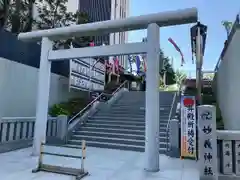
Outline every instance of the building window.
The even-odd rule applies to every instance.
[[[119,32],[119,40],[118,44],[119,44],[123,43],[121,41],[121,33],[123,32]]]
[[[126,18],[126,12],[124,10],[123,15],[123,17]]]

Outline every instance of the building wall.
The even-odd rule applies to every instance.
[[[111,19],[121,19],[125,18],[129,16],[129,0],[112,0],[111,11]],[[128,32],[117,32],[119,33],[114,33],[110,34],[110,44],[122,44],[127,43],[128,39]],[[126,56],[123,56],[119,57],[119,63],[123,68],[127,69],[127,67],[128,61]],[[110,61],[113,61],[111,58]]]
[[[101,21],[110,20],[111,18],[111,1],[113,0],[79,0],[79,10],[88,14],[89,17],[91,22]],[[94,37],[94,41],[96,45],[109,44],[109,35],[107,34],[108,35],[103,35]]]
[[[118,19],[125,18],[129,16],[129,0],[87,0],[89,1],[83,0],[79,0],[79,9],[80,11],[88,13],[92,22],[99,21]],[[120,32],[118,33],[114,33],[106,35],[100,36],[95,37],[95,44],[97,45],[108,44],[112,45],[113,44],[119,44],[126,43],[128,40],[128,33],[126,32]],[[119,64],[124,68],[126,68],[128,62],[126,57],[122,56],[123,57],[119,57]],[[112,62],[114,58],[110,58],[110,62]]]
[[[38,68],[36,68],[19,63],[2,58],[0,58],[0,116],[35,116],[36,108],[36,103],[38,83]],[[50,95],[49,106],[53,105],[53,104],[62,102],[74,97],[87,97],[87,93],[85,92],[73,90],[69,93],[68,84],[68,78],[63,76],[52,73],[51,76]]]
[[[0,57],[7,59],[11,61],[20,63],[31,67],[38,68],[39,68],[40,62],[40,56],[41,46],[38,44],[34,42],[24,42],[20,40],[18,40],[16,35],[6,31],[0,31]],[[68,77],[69,73],[69,61],[67,60],[63,60],[65,61],[60,61],[52,64],[51,72],[60,75],[67,77]]]
[[[240,60],[239,62],[240,53],[239,49],[240,43],[240,25],[238,25],[231,37],[227,43],[228,43],[220,59],[221,63],[218,65],[216,78],[215,79],[215,91],[217,95],[217,98],[224,122],[225,129],[230,130],[240,130],[240,112],[239,108],[240,104],[240,83],[239,79],[240,75]]]

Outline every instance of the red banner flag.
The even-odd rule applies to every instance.
[[[92,47],[95,46],[94,42],[90,42],[90,46]]]
[[[180,54],[182,59],[181,61],[181,65],[182,67],[184,63],[185,63],[183,54],[180,49],[177,45],[173,40],[172,38],[168,38],[168,40]]]

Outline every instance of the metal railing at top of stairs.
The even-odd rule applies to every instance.
[[[169,133],[170,123],[172,116],[173,112],[173,108],[176,102],[177,98],[177,97],[181,92],[182,85],[181,87],[181,84],[177,92],[174,93],[173,101],[172,102],[170,111],[168,119],[167,128],[166,126],[167,141],[167,151],[169,151]]]
[[[68,121],[68,125],[72,123],[77,117],[85,112],[97,101],[104,95],[110,95],[111,97],[117,93],[127,82],[127,80],[125,80],[113,93],[109,94],[103,92],[98,96],[94,99],[88,104],[80,111],[75,115]]]

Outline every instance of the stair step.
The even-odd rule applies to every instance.
[[[140,117],[145,115],[145,111],[144,113],[136,113],[129,111],[120,111],[122,112],[111,111],[111,109],[107,109],[109,110],[104,110],[100,111],[94,115],[103,115],[101,114],[106,115],[106,114],[111,115],[117,115],[120,116],[118,115],[123,116],[125,115],[126,116],[132,115],[131,116],[139,117],[140,115]]]
[[[144,115],[136,115],[132,114],[134,115],[122,116],[117,114],[109,113],[101,114],[103,113],[99,113],[93,116],[87,118],[91,118],[95,119],[100,118],[98,119],[109,118],[118,119],[120,118],[124,120],[127,119],[125,120],[129,120],[129,118],[130,118],[137,121],[137,120],[141,120],[146,118],[145,117]]]
[[[145,129],[145,121],[140,122],[138,121],[130,121],[132,119],[129,119],[129,121],[124,121],[110,120],[89,120],[87,121],[87,125],[90,125],[88,124],[93,125],[91,124],[98,125],[112,125],[116,126],[114,125],[120,126],[124,125],[125,126],[129,126],[144,127]],[[165,127],[167,126],[167,122],[161,122],[160,120],[160,127]]]
[[[118,138],[101,137],[97,136],[86,136],[82,135],[80,136],[72,136],[71,141],[79,141],[77,142],[81,143],[81,140],[86,140],[86,142],[91,141],[104,142],[120,144],[128,144],[132,145],[143,146],[145,145],[145,141],[143,140],[130,139]]]
[[[122,106],[120,105],[125,106],[129,106],[131,104],[136,104],[136,107],[144,106],[145,104],[145,102],[143,101],[136,101],[122,100],[124,101],[120,100],[113,104],[114,107],[118,106]]]
[[[100,112],[91,117],[98,117],[102,116],[107,117],[118,117],[129,118],[127,117],[136,118],[145,118],[145,113],[143,114],[134,114],[130,112],[108,112],[110,113],[104,112]],[[161,118],[167,118],[169,117],[169,113],[162,113],[160,112],[159,114]]]
[[[80,127],[80,128],[74,131],[74,133],[81,133],[83,131],[93,132],[97,132],[102,133],[102,132],[113,133],[130,134],[139,135],[145,135],[145,129],[143,130],[135,130],[133,129],[130,131],[127,129],[110,128],[108,127]],[[161,136],[162,137],[167,135],[166,132],[166,127],[164,130],[160,131],[159,136]]]
[[[114,124],[115,125],[109,124],[105,124],[91,123],[92,124],[88,123],[87,124],[83,126],[84,128],[84,126],[89,127],[100,127],[105,128],[103,127],[113,128],[118,129],[116,128],[120,129],[124,129],[133,130],[131,129],[140,130],[144,130],[145,128],[145,126],[141,126],[129,125],[121,125],[123,124],[118,125]]]
[[[83,126],[88,127],[100,127],[105,128],[103,127],[108,128],[106,127],[110,128],[121,129],[136,130],[145,130],[145,125],[139,126],[141,125],[137,126],[135,125],[131,125],[115,124],[111,124],[105,123],[107,124],[93,123],[88,123],[85,125],[82,126],[85,127]],[[163,125],[160,124],[160,130],[165,130],[167,126],[167,124]]]
[[[87,143],[86,141],[87,148],[88,146],[91,147],[95,147],[100,148],[111,149],[126,150],[131,151],[144,152],[144,148],[143,146],[127,145],[123,144],[109,143],[105,143],[92,141],[88,141]],[[68,147],[77,147],[81,148],[82,147],[78,144],[77,144],[74,142],[69,141]],[[163,148],[159,150],[164,151],[166,150]]]
[[[136,120],[136,121],[140,120],[144,120],[145,118],[145,116],[144,115],[136,116],[138,115],[133,115],[123,116],[116,114],[108,114],[110,113],[106,114],[108,113],[102,114],[103,113],[99,114],[101,113],[95,115],[87,118],[94,119],[107,119],[111,118],[114,119],[118,119],[129,120],[131,118],[132,120]],[[168,117],[167,115],[166,117]]]
[[[93,123],[85,125],[81,126],[84,127],[100,128],[116,129],[120,130],[123,129],[127,129],[129,131],[136,130],[140,130],[144,131],[145,130],[145,126],[140,126],[130,125],[126,125],[118,124],[120,125],[114,124],[115,125],[109,124],[104,124]],[[165,126],[160,126],[160,131],[166,131],[167,125],[163,125]]]
[[[74,136],[78,136],[79,134],[79,136],[83,135],[90,136],[99,136],[103,137],[116,138],[122,137],[123,138],[127,138],[139,140],[143,140],[145,139],[145,135],[144,134],[140,135],[132,134],[116,133],[115,131],[115,133],[103,132],[99,132],[83,131],[79,131],[78,133],[74,133],[73,137]]]
[[[103,120],[107,120],[120,121],[124,121],[122,122],[126,121],[137,122],[145,123],[145,119],[144,115],[143,117],[130,117],[132,116],[127,117],[111,116],[91,116],[93,117],[88,117],[89,120],[94,120],[96,121],[101,120],[99,121]],[[160,116],[160,123],[168,123],[168,118],[170,117],[166,116]]]
[[[125,100],[121,101],[117,101],[114,105],[124,106],[135,105],[136,105],[136,107],[140,106],[144,106],[145,105],[145,101],[136,101]]]
[[[141,113],[139,112],[144,113],[146,112],[145,109],[137,108],[139,109],[128,107],[130,108],[125,108],[118,107],[114,108],[111,108],[107,110],[110,111],[115,111],[113,112],[117,111],[132,112],[138,112]],[[168,115],[171,109],[170,108],[168,109],[165,108],[164,110],[161,108],[158,110],[162,113],[168,113]]]
[[[129,125],[144,126],[145,126],[145,122],[143,121],[131,121],[131,119],[128,120],[130,121],[120,121],[116,120],[100,119],[96,119],[94,120],[88,120],[87,122],[91,124],[116,124]],[[118,119],[121,120],[121,119],[122,118]]]
[[[87,141],[86,142],[86,146],[99,147],[111,149],[129,150],[138,151],[144,151],[144,147],[145,143],[142,145],[125,144],[121,143],[109,142],[102,142],[89,140]],[[69,140],[68,143],[70,144],[77,145],[81,145],[82,140]],[[160,143],[159,148],[159,150],[166,150],[167,143]]]
[[[105,109],[100,112],[111,113],[111,112],[122,113],[126,113],[130,114],[128,113],[140,115],[142,114],[145,114],[146,110],[144,109],[139,109],[127,108],[123,109],[119,108],[120,109],[115,109],[109,108],[111,109]],[[162,111],[164,110],[159,110],[160,113],[165,114],[169,114],[169,113],[171,109],[167,110]]]
[[[91,147],[95,147],[113,149],[127,150],[144,152],[145,140],[145,115],[146,111],[145,106],[145,92],[125,92],[120,99],[109,108],[103,108],[95,114],[88,118],[84,125],[79,125],[76,130],[74,130],[72,135],[70,139],[65,147],[81,148],[82,140],[86,140],[86,145]],[[160,113],[159,136],[159,153],[165,153],[167,145],[167,135],[166,130],[170,111],[174,93],[159,92],[161,103],[159,109]]]
[[[106,109],[105,113],[106,112],[110,113],[109,112],[115,113],[113,112],[120,113],[128,113],[142,115],[140,114],[145,114],[145,110],[141,110],[127,109]]]
[[[128,106],[111,106],[111,109],[115,109],[113,110],[117,109],[115,110],[122,109],[126,109],[139,110],[144,111],[146,109],[145,106],[135,106],[131,104]],[[159,110],[162,111],[169,111],[171,108],[171,106],[165,107],[161,107],[160,105]]]
[[[117,101],[114,105],[113,103],[113,107],[119,106],[123,107],[134,106],[138,107],[145,106],[145,102],[123,102]]]
[[[116,133],[100,132],[96,132],[82,131],[77,132],[79,133],[74,133],[73,138],[76,139],[82,139],[82,137],[87,136],[91,137],[94,136],[108,138],[117,138],[126,139],[143,140],[144,142],[145,138],[145,134],[140,135],[130,134]],[[167,137],[165,136],[159,136],[160,143],[161,142],[166,142]]]
[[[121,102],[117,101],[116,103],[111,106],[114,107],[127,107],[131,106],[140,107],[145,107],[145,102]],[[169,108],[171,107],[172,101],[167,104],[160,104],[159,106],[163,108]]]

